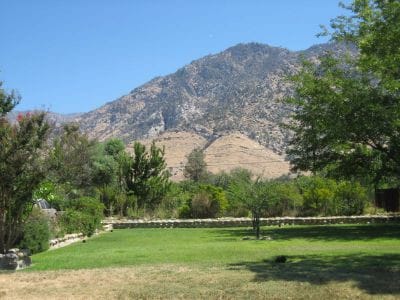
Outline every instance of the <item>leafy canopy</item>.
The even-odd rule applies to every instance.
[[[399,1],[369,0],[355,0],[348,8],[353,14],[349,17],[339,17],[331,22],[333,40],[338,41],[355,43],[359,50],[359,55],[336,58],[328,52],[318,63],[305,62],[301,71],[293,79],[296,88],[294,97],[289,100],[296,107],[290,127],[294,133],[288,153],[295,170],[310,170],[314,172],[325,169],[332,176],[363,179],[376,184],[395,178],[399,179],[400,167],[400,71],[400,5]]]

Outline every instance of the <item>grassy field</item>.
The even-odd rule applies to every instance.
[[[400,298],[400,224],[394,225],[354,225],[274,227],[264,228],[263,234],[272,237],[270,241],[243,240],[243,236],[252,236],[250,231],[236,228],[216,229],[144,229],[118,230],[89,239],[86,243],[79,243],[33,256],[33,267],[21,272],[0,274],[0,298],[108,298],[226,298],[320,299],[345,298],[349,299],[388,298]],[[287,263],[277,263],[273,260],[279,255],[287,255]]]

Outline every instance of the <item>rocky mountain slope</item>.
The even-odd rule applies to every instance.
[[[112,137],[118,137],[127,142],[134,140],[158,137],[162,132],[175,131],[183,131],[195,133],[208,140],[212,140],[235,131],[239,132],[277,153],[283,154],[289,133],[279,125],[289,115],[289,108],[280,100],[291,93],[291,87],[285,77],[299,69],[300,57],[304,56],[310,58],[315,57],[327,50],[339,51],[342,47],[330,44],[316,45],[305,51],[293,52],[286,49],[255,43],[237,45],[217,54],[209,55],[194,61],[172,74],[162,77],[158,77],[132,91],[126,95],[78,118],[81,128],[91,136],[103,140]]]
[[[281,124],[289,118],[291,108],[281,100],[293,92],[287,76],[297,71],[303,58],[314,60],[328,50],[338,54],[346,49],[345,45],[331,44],[323,44],[314,46],[304,51],[292,52],[286,49],[255,43],[237,45],[217,54],[209,55],[194,61],[170,75],[158,77],[135,89],[126,95],[95,110],[80,116],[76,120],[81,124],[81,129],[94,138],[105,140],[112,137],[120,137],[127,143],[137,140],[149,145],[154,139],[159,146],[165,147],[166,160],[174,180],[183,179],[183,170],[188,154],[196,147],[204,150],[209,171],[215,173],[239,167],[247,168],[255,174],[270,178],[278,177],[289,173],[289,164],[285,159],[285,149],[290,133]]]

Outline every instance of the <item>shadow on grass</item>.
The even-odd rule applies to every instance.
[[[270,236],[275,240],[287,240],[299,238],[309,240],[343,241],[358,240],[368,240],[380,238],[396,238],[400,239],[400,224],[396,223],[397,224],[379,224],[357,225],[330,225],[310,226],[276,227],[263,227],[261,234],[264,235]],[[252,229],[217,229],[216,233],[221,236],[226,238],[250,236],[255,235]]]
[[[235,270],[245,268],[255,273],[255,281],[283,280],[288,281],[306,282],[316,285],[322,285],[331,282],[342,282],[353,281],[361,289],[370,294],[400,294],[400,254],[390,254],[377,256],[363,255],[358,255],[334,256],[330,257],[313,255],[301,256],[287,256],[287,263],[277,263],[273,260],[267,260],[259,262],[243,262],[229,265],[229,270]]]

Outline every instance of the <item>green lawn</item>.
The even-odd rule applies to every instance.
[[[304,260],[315,259],[328,261],[338,259],[358,260],[364,257],[382,257],[383,264],[390,263],[384,256],[400,257],[400,225],[340,225],[338,226],[300,226],[279,228],[275,227],[264,228],[263,234],[271,237],[273,241],[242,240],[246,236],[253,236],[251,231],[238,228],[212,229],[136,229],[117,230],[88,239],[85,244],[80,242],[60,249],[45,252],[33,256],[33,267],[28,270],[77,269],[126,266],[143,264],[172,263],[219,265],[247,263],[255,263],[272,259],[277,255],[287,255],[292,263]]]
[[[251,231],[238,228],[214,229],[132,229],[118,230],[88,239],[86,243],[78,243],[59,249],[49,251],[32,256],[33,266],[23,273],[41,270],[53,270],[134,267],[139,270],[149,268],[162,269],[167,266],[179,281],[180,272],[173,265],[198,271],[199,277],[214,274],[214,278],[221,278],[218,289],[226,293],[225,283],[228,287],[239,275],[246,279],[247,274],[252,274],[252,279],[243,285],[243,290],[239,297],[245,296],[250,283],[264,283],[257,287],[262,288],[257,295],[249,294],[258,297],[267,290],[272,293],[271,287],[277,289],[273,295],[279,295],[280,287],[294,294],[306,284],[306,293],[318,291],[313,297],[317,298],[331,290],[334,298],[349,295],[357,298],[361,295],[400,296],[400,223],[389,225],[349,225],[272,227],[264,228],[263,234],[272,237],[271,241],[242,240],[243,236],[251,236]],[[274,258],[278,255],[286,255],[288,259],[286,263],[275,263]],[[145,275],[156,280],[154,271]],[[342,294],[336,294],[340,289],[349,289]],[[314,289],[325,285],[330,289]],[[193,290],[198,286],[193,282]],[[203,288],[204,281],[198,288]],[[139,294],[128,294],[135,297]],[[150,293],[141,296],[152,296]]]

